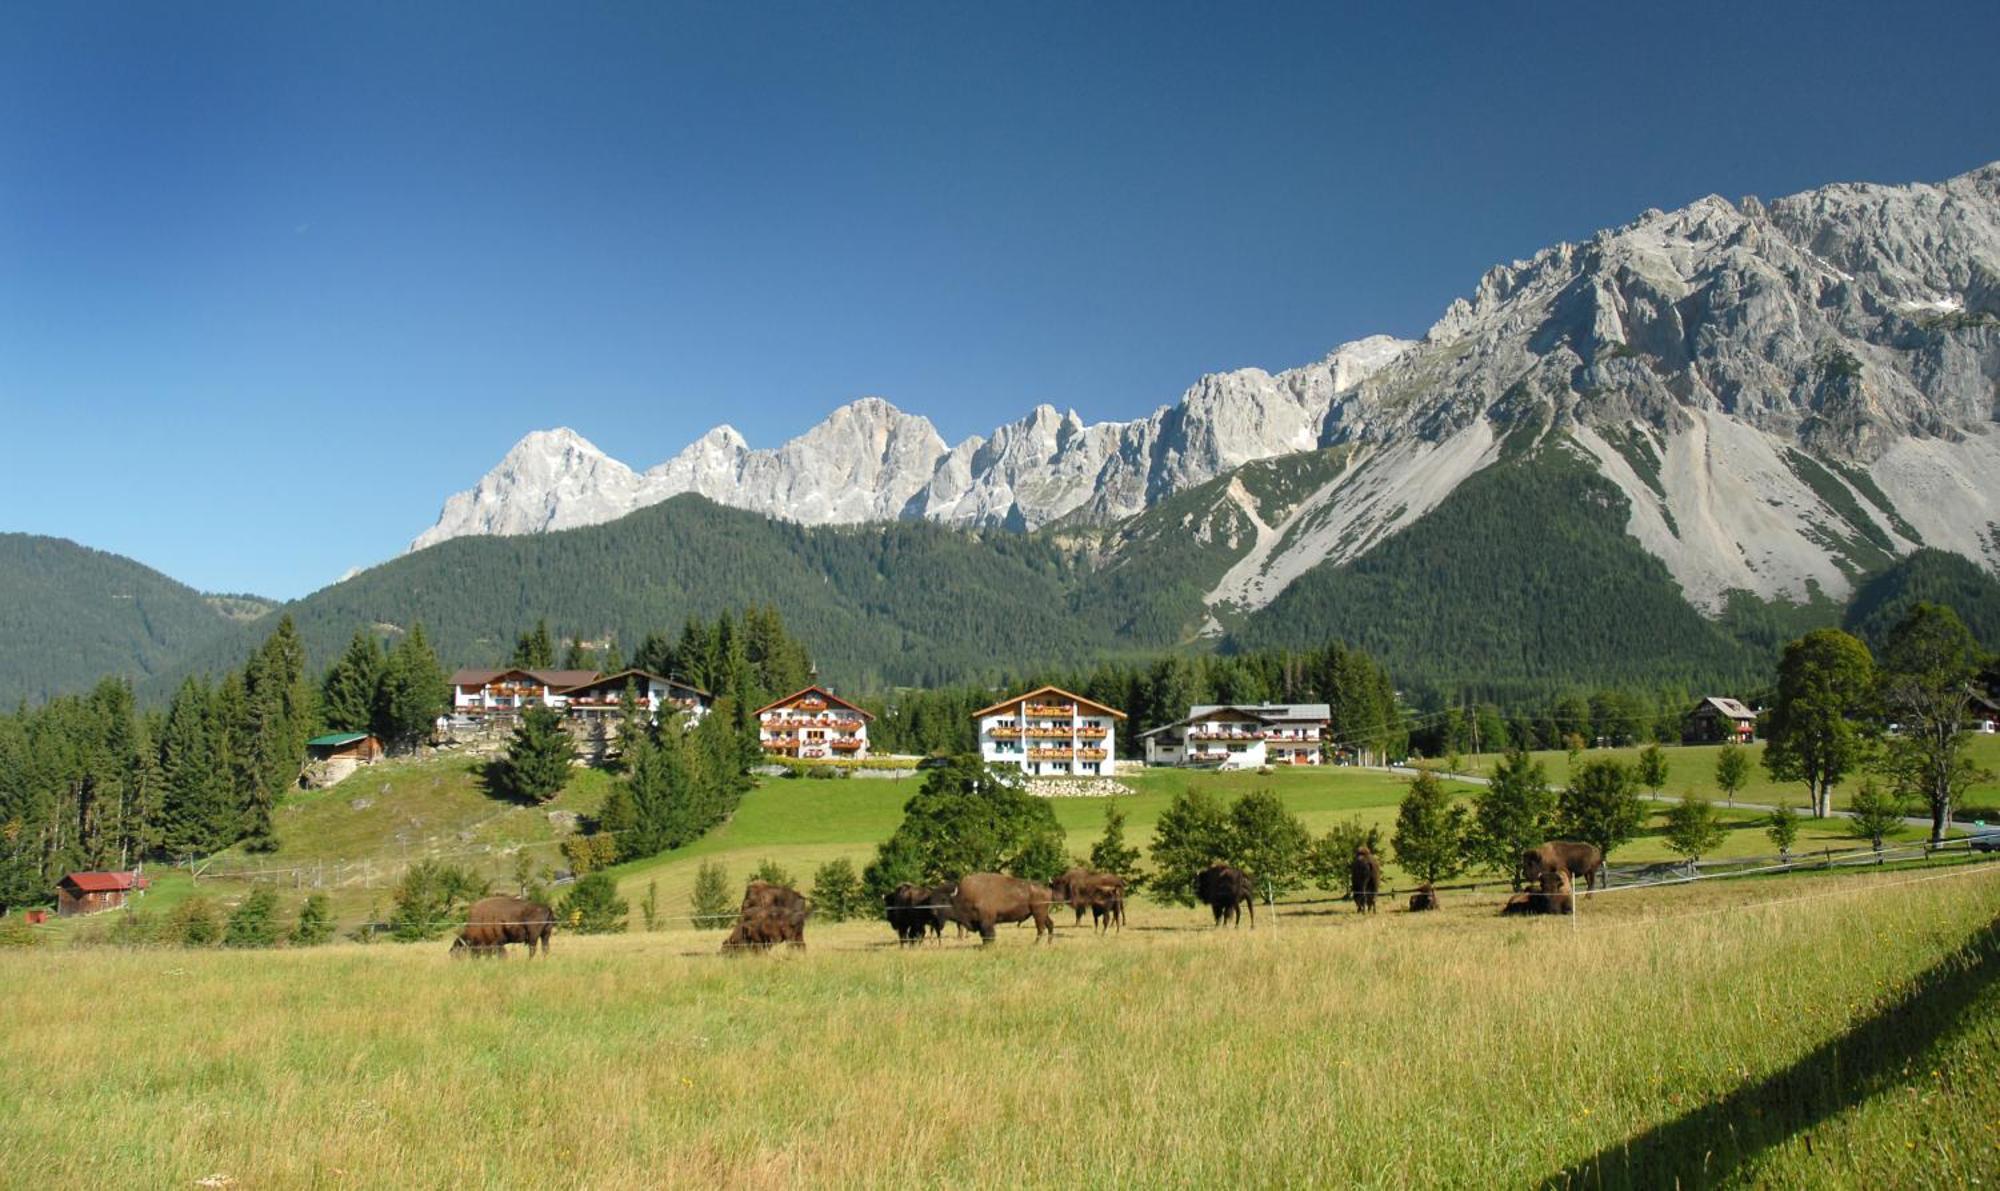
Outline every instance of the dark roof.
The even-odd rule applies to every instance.
[[[587,684],[599,677],[597,670],[574,670],[509,668],[489,669],[461,669],[455,672],[449,681],[454,686],[484,686],[500,678],[518,675],[530,678],[555,691]]]
[[[335,747],[367,739],[371,734],[364,732],[347,732],[324,735],[310,739],[305,743],[310,747]]]
[[[867,719],[873,719],[872,714],[857,706],[839,698],[822,687],[815,685],[800,690],[768,704],[752,713],[760,716],[765,712],[784,707],[809,694],[817,694],[829,702],[855,712]]]
[[[601,688],[613,688],[621,690],[628,680],[648,680],[660,683],[674,689],[691,692],[703,698],[713,699],[710,692],[682,680],[659,675],[637,668],[629,668],[614,674],[602,676],[573,687],[560,689],[556,692],[566,696],[585,690]]]
[[[146,882],[135,872],[119,872],[89,871],[71,873],[65,876],[60,883],[87,893],[122,891],[145,887]]]

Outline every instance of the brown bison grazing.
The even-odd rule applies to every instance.
[[[956,886],[950,883],[934,886],[926,886],[905,882],[885,896],[886,917],[898,935],[900,944],[913,945],[923,941],[928,930],[941,942],[943,925],[951,919],[951,898]]]
[[[1122,931],[1126,893],[1128,884],[1125,878],[1109,873],[1095,873],[1079,867],[1067,871],[1051,882],[1051,891],[1058,902],[1066,902],[1075,912],[1074,924],[1079,925],[1086,909],[1092,914],[1094,927],[1105,930],[1114,925]]]
[[[1351,895],[1357,907],[1357,912],[1374,914],[1381,881],[1381,867],[1379,861],[1365,844],[1357,848],[1350,867],[1350,881]]]
[[[1050,913],[1054,897],[1048,886],[1023,879],[995,873],[976,873],[964,876],[958,881],[951,899],[953,920],[978,931],[983,943],[993,943],[995,936],[995,926],[1000,923],[1017,923],[1033,918],[1038,942],[1046,934],[1051,942],[1054,938],[1054,928]]]
[[[1195,887],[1199,900],[1210,907],[1218,927],[1227,919],[1234,925],[1241,925],[1242,907],[1248,907],[1251,929],[1255,927],[1254,887],[1248,875],[1241,870],[1224,863],[1215,863],[1196,876]]]
[[[1584,880],[1588,889],[1602,887],[1604,875],[1604,858],[1599,848],[1591,844],[1572,841],[1552,841],[1522,853],[1520,877],[1530,887],[1537,886],[1545,869],[1558,869],[1575,878]]]
[[[532,958],[539,943],[542,956],[546,957],[556,918],[549,908],[538,903],[512,896],[490,896],[473,903],[468,912],[468,919],[452,945],[453,953],[504,958],[506,943],[525,943]]]
[[[744,950],[764,950],[781,943],[803,949],[805,924],[810,912],[809,904],[803,895],[790,888],[761,881],[752,881],[747,888],[735,926],[723,945],[725,952]]]
[[[1439,902],[1435,889],[1430,883],[1423,883],[1413,894],[1409,901],[1409,910],[1413,912],[1431,911],[1439,908]]]

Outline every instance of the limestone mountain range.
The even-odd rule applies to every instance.
[[[1769,598],[1845,597],[1858,576],[1923,544],[1944,548],[2000,571],[2000,163],[1934,185],[1839,184],[1776,200],[1705,198],[1491,270],[1417,342],[1377,335],[1340,346],[1320,361],[1274,374],[1253,368],[1207,376],[1145,419],[1091,424],[1046,404],[984,436],[949,445],[928,419],[864,397],[776,449],[754,450],[733,427],[719,426],[661,465],[637,472],[566,429],[532,432],[472,489],[455,495],[411,549],[470,534],[528,534],[604,522],[682,493],[811,525],[921,518],[956,526],[1028,530],[1115,524],[1253,461],[1338,446],[1340,465],[1270,518],[1241,484],[1221,489],[1241,515],[1235,565],[1208,598],[1213,607],[1260,608],[1310,568],[1347,563],[1414,522],[1529,432],[1586,453],[1629,501],[1628,533],[1664,563],[1691,603],[1714,611],[1734,589]],[[1192,533],[1214,519],[1188,513]]]

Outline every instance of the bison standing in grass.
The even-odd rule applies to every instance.
[[[905,882],[885,896],[885,914],[904,946],[922,943],[928,931],[941,942],[943,926],[951,917],[951,900],[956,886],[950,883],[934,886],[926,886]]]
[[[752,881],[747,888],[739,913],[738,920],[723,946],[724,951],[765,950],[780,943],[803,949],[805,924],[811,910],[805,896],[790,888],[761,881]]]
[[[542,956],[547,957],[550,937],[555,926],[555,916],[547,906],[521,898],[501,895],[482,898],[470,906],[467,921],[452,944],[451,952],[458,954],[504,958],[506,944],[525,943],[532,958],[539,943]]]
[[[983,943],[991,944],[995,938],[995,926],[1000,923],[1017,923],[1033,918],[1038,942],[1045,936],[1053,942],[1054,928],[1050,910],[1055,897],[1048,886],[998,873],[974,873],[960,878],[951,900],[953,920],[978,931]]]
[[[1350,881],[1351,895],[1359,913],[1375,913],[1381,880],[1381,864],[1365,844],[1357,848],[1350,867]]]
[[[1215,863],[1197,875],[1195,885],[1198,899],[1211,908],[1217,928],[1227,919],[1234,925],[1241,926],[1242,907],[1248,907],[1251,929],[1255,926],[1254,887],[1250,877],[1240,869],[1224,863]]]
[[[1115,924],[1122,932],[1127,884],[1126,878],[1110,873],[1096,873],[1079,867],[1070,869],[1051,882],[1051,891],[1058,902],[1067,902],[1075,913],[1074,925],[1079,925],[1086,909],[1092,914],[1094,927],[1104,930]]]
[[[1574,878],[1583,880],[1588,890],[1602,887],[1604,879],[1604,857],[1600,849],[1593,844],[1571,841],[1551,841],[1522,853],[1520,877],[1531,888],[1539,885],[1543,871],[1552,869],[1559,870]]]

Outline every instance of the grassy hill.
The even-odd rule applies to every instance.
[[[201,593],[131,559],[56,538],[16,533],[0,533],[0,706],[81,690],[110,675],[142,679],[169,667],[207,643],[230,635],[230,611],[242,608],[243,596],[220,608]]]
[[[1227,1183],[1404,1187],[1756,1185],[1967,1186],[1995,1173],[2000,1058],[2000,865],[1869,875],[1806,876],[1604,898],[1577,921],[1500,919],[1489,901],[1455,900],[1433,915],[1292,912],[1248,930],[1212,930],[1198,911],[1152,912],[1118,936],[1037,946],[1009,931],[991,951],[954,943],[899,952],[876,924],[815,928],[805,953],[725,959],[710,935],[560,936],[548,961],[454,962],[441,946],[343,945],[289,952],[0,951],[0,984],[19,1029],[0,1032],[0,1139],[12,1173],[78,1185],[652,1186],[659,1184],[1129,1185]]]

